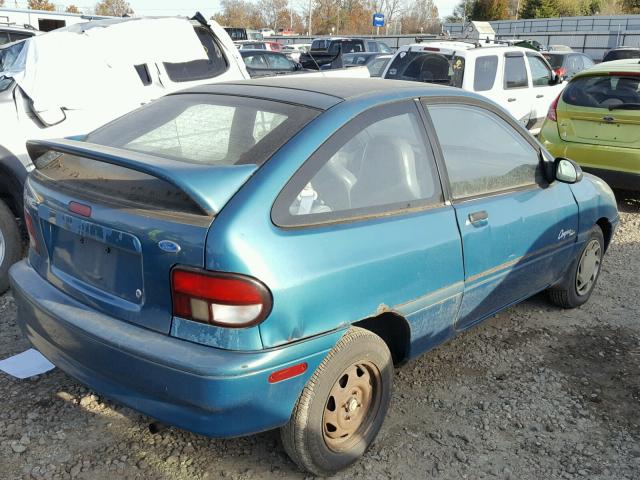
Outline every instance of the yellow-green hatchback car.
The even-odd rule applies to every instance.
[[[540,142],[556,157],[566,157],[575,160],[586,170],[600,177],[615,188],[640,191],[640,59],[629,59],[602,63],[577,74],[552,104],[539,136]]]

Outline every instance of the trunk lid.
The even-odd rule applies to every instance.
[[[169,333],[172,319],[170,273],[175,264],[203,268],[206,236],[214,216],[254,172],[257,165],[219,166],[189,164],[130,151],[66,140],[29,142],[28,148],[38,167],[28,180],[26,206],[40,237],[40,260],[33,263],[38,272],[50,282],[74,298],[114,317],[164,333]]]
[[[557,108],[558,128],[560,136],[564,141],[629,148],[640,148],[640,76],[634,73],[613,72],[608,74],[590,75],[577,78],[568,85]]]

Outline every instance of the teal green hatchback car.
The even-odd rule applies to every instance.
[[[587,302],[595,288],[605,254],[619,221],[614,195],[604,181],[584,173],[572,160],[551,157],[517,121],[496,105],[461,89],[392,80],[310,78],[299,75],[203,86],[164,97],[89,134],[82,140],[31,141],[27,146],[36,166],[25,186],[25,220],[31,243],[28,259],[13,266],[10,273],[20,328],[32,344],[55,365],[101,394],[167,424],[214,437],[231,437],[280,428],[284,449],[301,468],[318,475],[328,476],[356,461],[375,439],[390,405],[395,365],[416,357],[504,309],[544,290],[553,304],[572,309]]]
[[[630,59],[603,63],[577,74],[551,106],[540,134],[540,140],[550,153],[558,157],[567,157],[577,161],[585,170],[597,175],[614,187],[640,191],[640,59]]]

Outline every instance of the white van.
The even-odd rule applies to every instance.
[[[0,294],[8,287],[8,270],[12,263],[18,260],[22,249],[17,221],[22,215],[22,185],[27,174],[33,167],[26,150],[26,141],[30,139],[60,138],[85,134],[141,105],[166,94],[193,86],[215,82],[249,79],[243,60],[227,33],[215,22],[208,24],[200,15],[191,19],[174,17],[156,18],[115,18],[77,24],[0,47],[0,235]]]
[[[505,46],[498,43],[484,43],[471,41],[435,40],[403,46],[395,54],[383,73],[382,77],[387,79],[412,80],[453,86],[478,93],[492,100],[503,107],[535,135],[539,132],[549,107],[562,90],[564,86],[541,54],[534,50],[511,46]]]

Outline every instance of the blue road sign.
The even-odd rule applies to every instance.
[[[384,14],[382,13],[374,13],[373,16],[373,21],[372,25],[375,27],[383,27],[384,25]]]

